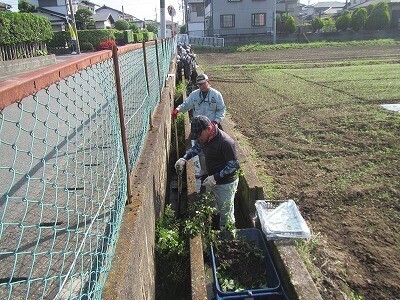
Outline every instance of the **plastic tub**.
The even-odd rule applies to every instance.
[[[226,300],[231,299],[270,299],[268,300],[277,299],[287,299],[287,298],[282,288],[279,278],[264,240],[261,231],[255,228],[250,228],[248,229],[238,229],[236,232],[238,237],[242,237],[249,241],[253,242],[255,246],[264,251],[265,257],[265,263],[267,282],[267,288],[244,290],[236,292],[224,292],[220,286],[217,277],[217,270],[218,262],[215,257],[214,253],[214,249],[211,245],[211,255],[214,284],[214,288],[216,292],[216,300],[222,299]]]

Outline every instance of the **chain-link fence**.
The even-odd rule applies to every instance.
[[[110,267],[120,227],[122,215],[127,198],[128,181],[127,171],[132,170],[140,154],[140,150],[149,126],[149,117],[156,107],[176,45],[176,40],[168,39],[144,44],[140,47],[125,47],[112,55],[94,54],[90,61],[86,59],[76,64],[80,70],[68,73],[70,66],[60,67],[57,74],[68,74],[56,81],[49,74],[30,79],[20,86],[0,88],[0,215],[0,299],[99,299]],[[126,128],[125,147],[121,119]],[[115,60],[120,68],[115,68]],[[40,85],[46,88],[37,90]],[[129,156],[129,162],[124,161]]]

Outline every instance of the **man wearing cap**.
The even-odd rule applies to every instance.
[[[211,192],[215,195],[216,205],[220,213],[220,224],[221,230],[225,228],[228,222],[233,225],[235,224],[234,209],[234,198],[238,184],[238,174],[239,164],[236,153],[234,141],[228,134],[218,128],[218,126],[205,116],[200,115],[193,118],[191,125],[191,131],[190,138],[196,141],[191,149],[181,158],[175,164],[176,171],[183,170],[186,161],[203,152],[205,156],[205,161],[208,173],[208,177],[203,182],[207,192]]]
[[[220,92],[210,86],[209,79],[206,74],[199,74],[196,79],[196,83],[199,88],[190,93],[188,97],[172,112],[173,117],[177,117],[178,113],[181,112],[183,113],[190,110],[193,110],[193,117],[200,115],[207,116],[213,123],[219,124],[225,116],[226,107],[224,103],[223,98]]]
[[[219,124],[225,116],[226,107],[224,103],[223,98],[220,92],[210,86],[209,79],[206,74],[199,74],[196,79],[196,83],[199,88],[189,94],[189,95],[177,108],[172,111],[172,116],[176,118],[179,112],[183,113],[190,110],[193,110],[193,117],[201,115],[205,116],[215,124]],[[198,158],[194,159],[195,167],[195,174],[198,179],[208,173],[207,172],[204,160],[204,156],[202,153],[198,153]],[[201,183],[197,179],[197,191],[199,192]],[[192,146],[194,143],[192,140]]]

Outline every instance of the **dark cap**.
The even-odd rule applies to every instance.
[[[196,78],[196,84],[200,84],[205,82],[209,80],[208,76],[205,74],[199,74]]]
[[[212,124],[210,120],[205,116],[201,115],[194,117],[191,122],[191,128],[190,139],[193,140],[197,140],[200,136],[203,130],[207,128]]]

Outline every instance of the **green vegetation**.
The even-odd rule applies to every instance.
[[[357,46],[387,45],[396,45],[400,44],[400,41],[395,39],[378,39],[374,40],[353,41],[341,42],[325,41],[321,42],[301,43],[289,43],[272,45],[270,44],[264,44],[258,43],[245,45],[234,47],[235,46],[220,48],[201,46],[195,46],[195,52],[200,54],[202,53],[219,52],[217,53],[230,52],[236,52],[259,51],[279,50],[288,49],[304,49],[313,48],[334,47]]]
[[[115,29],[120,30],[128,30],[130,26],[130,24],[125,20],[124,20],[120,19],[122,20],[117,20],[114,25]]]
[[[53,33],[50,22],[47,18],[29,13],[17,13],[8,11],[0,12],[0,45],[11,45],[30,42],[42,42],[49,41],[53,37]]]
[[[94,21],[92,17],[93,13],[89,9],[85,8],[81,8],[77,10],[75,14],[75,18],[77,27],[77,29],[86,30],[88,26],[94,24]]]

